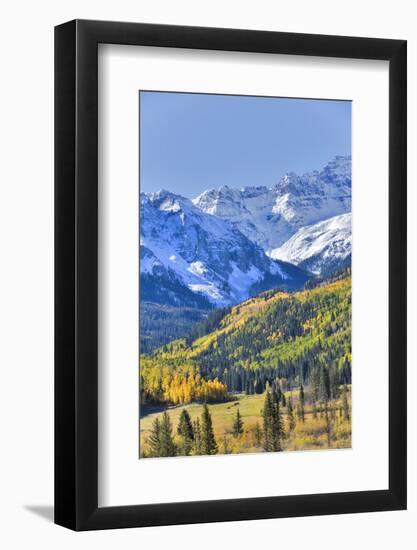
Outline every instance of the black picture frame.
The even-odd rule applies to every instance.
[[[55,27],[55,523],[76,530],[87,530],[285,517],[395,510],[406,509],[406,41],[214,28],[206,28],[79,20],[74,20]],[[389,489],[328,494],[315,494],[98,508],[98,288],[98,44],[118,44],[362,59],[386,60],[389,64]]]

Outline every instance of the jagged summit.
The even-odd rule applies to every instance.
[[[283,284],[290,288],[304,282],[308,277],[303,271],[268,258],[263,249],[249,239],[233,224],[223,219],[206,213],[197,207],[188,199],[172,193],[159,192],[141,195],[140,247],[141,257],[140,269],[148,290],[148,301],[167,299],[171,305],[182,305],[185,299],[189,302],[189,290],[216,305],[224,305],[241,301],[253,294],[256,288],[262,290],[268,287]],[[162,286],[170,291],[162,292]]]
[[[282,245],[302,227],[351,211],[351,157],[337,156],[320,171],[315,171],[300,175],[289,173],[281,177],[277,184],[270,188],[263,186],[255,186],[236,189],[223,187],[206,191],[194,199],[192,203],[208,214],[214,215],[235,224],[243,234],[269,252]]]
[[[351,260],[351,157],[337,156],[321,170],[299,175],[292,173],[282,176],[276,185],[270,188],[263,186],[249,186],[237,189],[225,185],[205,191],[192,200],[166,190],[141,194],[141,216],[140,233],[141,255],[141,279],[146,280],[149,301],[155,299],[177,305],[193,302],[193,295],[218,306],[242,301],[255,292],[278,286],[293,288],[302,285],[308,276],[305,270],[320,274],[344,265]]]

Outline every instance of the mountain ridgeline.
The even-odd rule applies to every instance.
[[[336,271],[351,266],[351,157],[337,157],[320,171],[315,171],[301,176],[291,173],[284,176],[272,187],[246,187],[242,189],[232,189],[226,186],[206,191],[192,200],[168,191],[140,194],[140,301],[141,305],[140,334],[141,351],[147,353],[174,339],[187,336],[196,322],[206,320],[212,310],[233,306],[270,289],[292,292],[302,290],[308,282],[317,277],[326,277]]]
[[[311,387],[319,398],[338,394],[338,387],[351,383],[351,283],[350,270],[345,270],[332,279],[322,279],[312,288],[290,293],[279,290],[268,290],[235,306],[214,311],[202,323],[196,324],[187,337],[173,341],[148,354],[141,356],[141,403],[173,405],[197,402],[219,402],[230,399],[231,394],[244,392],[249,395],[260,394],[278,383],[280,388]]]

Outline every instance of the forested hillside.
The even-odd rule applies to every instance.
[[[142,457],[251,452],[350,447],[351,441],[351,278],[348,270],[329,279],[317,279],[316,285],[299,292],[267,291],[236,306],[213,311],[203,322],[197,323],[187,337],[177,340],[141,357],[141,437],[140,452]]]
[[[209,318],[201,325],[197,324],[191,336],[173,342],[148,355],[141,355],[141,403],[185,404],[197,400],[211,401],[224,400],[229,393],[244,392],[248,394],[263,393],[267,384],[274,385],[279,379],[281,387],[288,388],[313,385],[320,393],[330,392],[340,384],[351,384],[351,279],[349,275],[341,279],[306,290],[293,293],[267,291],[230,309],[223,309],[211,323]]]

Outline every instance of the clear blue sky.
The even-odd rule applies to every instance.
[[[142,192],[166,189],[188,197],[194,197],[206,189],[225,185],[238,188],[253,185],[273,186],[285,172],[302,173],[321,168],[336,155],[351,155],[351,102],[343,101],[250,97],[200,94],[153,92],[140,92],[140,175]]]

